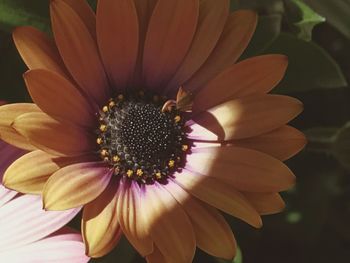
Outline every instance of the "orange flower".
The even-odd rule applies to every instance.
[[[84,205],[82,229],[88,256],[95,257],[106,255],[117,243],[123,233],[141,255],[151,262],[192,262],[196,245],[213,256],[230,259],[235,255],[236,243],[230,227],[217,209],[237,217],[255,227],[262,227],[261,215],[275,213],[283,210],[284,204],[278,193],[294,185],[294,175],[282,162],[302,149],[305,143],[304,135],[285,124],[301,112],[303,104],[291,97],[267,94],[282,78],[287,66],[287,58],[282,55],[264,55],[235,63],[247,45],[255,28],[257,17],[253,11],[239,11],[229,14],[229,1],[200,0],[98,0],[97,17],[83,0],[53,0],[50,5],[55,44],[41,32],[29,27],[18,28],[14,33],[14,40],[21,55],[30,69],[24,76],[28,89],[35,104],[17,104],[2,106],[0,110],[0,137],[6,141],[31,152],[14,162],[5,173],[3,184],[22,193],[43,194],[44,208],[48,210],[63,210]]]

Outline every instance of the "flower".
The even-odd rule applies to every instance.
[[[252,11],[243,10],[229,14],[229,1],[195,0],[121,1],[99,0],[96,17],[85,1],[53,0],[50,5],[55,44],[42,33],[31,27],[18,28],[14,33],[14,39],[19,51],[30,70],[23,75],[30,94],[35,104],[18,104],[3,106],[0,110],[0,136],[7,141],[31,152],[14,162],[5,173],[4,184],[23,193],[42,194],[45,210],[62,210],[83,206],[82,230],[88,256],[95,257],[106,255],[117,243],[123,233],[137,251],[150,262],[191,262],[196,246],[214,256],[230,259],[235,256],[236,244],[232,231],[218,209],[234,216],[256,227],[262,227],[261,215],[279,212],[285,206],[278,193],[293,186],[295,179],[293,174],[282,162],[300,151],[306,142],[303,134],[286,124],[302,111],[302,103],[291,97],[267,94],[283,78],[288,62],[284,55],[263,55],[235,63],[251,39],[258,16]]]
[[[85,255],[84,246],[82,240],[81,235],[68,228],[59,229],[70,221],[79,211],[79,209],[73,209],[59,212],[42,210],[42,204],[40,196],[28,195],[18,195],[17,192],[6,189],[0,183],[0,262],[25,262],[29,263],[42,262],[70,262],[79,263],[88,262],[89,258]],[[0,152],[1,156],[0,163],[0,178],[2,179],[3,174],[9,164],[24,154],[23,151],[0,141]]]

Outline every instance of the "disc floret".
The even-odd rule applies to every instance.
[[[133,94],[119,94],[116,98],[110,99],[106,105],[101,108],[99,120],[100,124],[96,141],[100,149],[99,153],[103,161],[113,168],[115,176],[120,176],[135,180],[142,183],[151,183],[155,181],[164,181],[183,166],[186,154],[190,148],[186,138],[186,131],[184,114],[165,98],[155,94],[147,93],[141,90]],[[166,104],[166,110],[163,109]]]

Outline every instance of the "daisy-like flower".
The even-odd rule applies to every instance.
[[[0,262],[23,263],[34,263],[43,262],[47,263],[52,262],[81,263],[88,262],[89,258],[85,254],[84,245],[80,234],[76,233],[68,228],[59,229],[69,222],[80,210],[76,208],[65,211],[44,211],[42,208],[42,202],[40,196],[28,195],[18,195],[18,193],[7,189],[0,184]],[[2,179],[3,174],[7,167],[15,160],[24,154],[23,151],[0,141],[0,179]]]
[[[252,58],[236,63],[252,36],[257,20],[255,12],[244,10],[229,14],[229,0],[99,0],[96,16],[84,0],[53,0],[50,4],[54,42],[35,29],[28,27],[18,28],[14,33],[14,40],[21,55],[30,69],[24,76],[30,94],[35,104],[18,104],[3,106],[0,110],[0,136],[8,142],[31,151],[11,165],[4,175],[4,185],[24,193],[42,194],[45,210],[62,210],[83,206],[82,230],[87,252],[90,257],[98,257],[110,252],[123,233],[137,251],[150,262],[192,262],[196,246],[212,255],[229,259],[235,256],[236,244],[232,231],[219,210],[232,215],[255,227],[262,227],[261,215],[274,213],[283,209],[284,204],[278,193],[291,187],[295,180],[294,174],[281,162],[302,150],[306,140],[301,133],[286,124],[302,111],[302,103],[291,97],[266,94],[282,80],[287,64],[287,58],[282,55],[266,55]]]

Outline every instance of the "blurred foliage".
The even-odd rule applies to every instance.
[[[348,38],[350,39],[350,0],[336,0],[332,1],[328,0],[303,0],[322,16],[326,17],[330,24],[333,26]]]
[[[305,112],[293,122],[294,126],[305,131],[309,140],[309,144],[303,153],[287,162],[298,178],[297,187],[284,195],[287,205],[286,213],[264,217],[265,227],[260,230],[254,229],[231,217],[227,217],[234,231],[242,252],[234,259],[233,263],[307,263],[312,262],[325,263],[334,262],[338,263],[348,262],[350,255],[350,190],[350,90],[347,83],[350,78],[350,54],[348,50],[350,46],[350,0],[231,0],[231,11],[248,8],[256,10],[259,15],[259,19],[255,35],[241,59],[261,54],[272,53],[286,54],[289,58],[289,65],[286,76],[274,92],[293,95],[303,101],[305,106]],[[30,25],[50,33],[49,0],[0,0],[0,68],[1,72],[0,85],[0,98],[12,102],[30,100],[21,77],[26,68],[12,43],[11,32],[15,26]],[[100,259],[94,259],[90,262],[106,263],[111,262],[136,263],[144,262],[124,238],[113,252]],[[231,262],[210,257],[199,249],[193,262],[200,263],[227,263]],[[79,228],[79,218],[72,222],[73,227]],[[88,2],[96,9],[96,0],[92,0]]]

